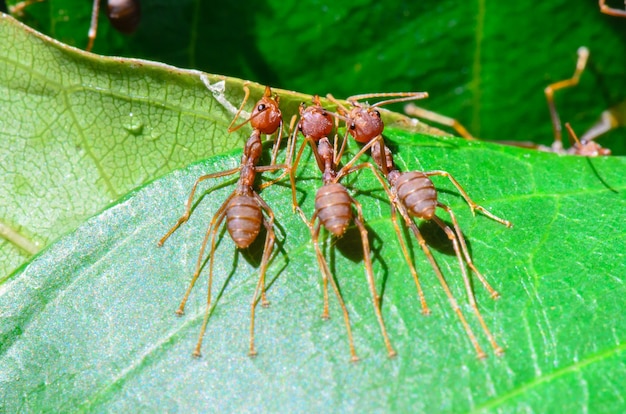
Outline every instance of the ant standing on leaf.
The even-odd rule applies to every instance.
[[[353,342],[348,312],[338,287],[321,250],[319,244],[319,234],[322,226],[335,237],[343,236],[351,222],[355,223],[360,233],[366,276],[374,309],[389,357],[397,355],[389,339],[382,315],[380,298],[375,285],[367,230],[365,227],[361,204],[349,194],[347,190],[339,181],[349,174],[368,167],[375,175],[389,194],[388,188],[373,165],[365,163],[352,167],[369,146],[364,148],[338,171],[338,165],[345,149],[346,136],[337,152],[337,133],[335,137],[335,141],[333,145],[328,138],[333,128],[332,117],[339,117],[338,115],[328,111],[321,106],[319,97],[315,96],[313,100],[313,106],[305,107],[303,103],[300,108],[300,121],[297,129],[306,137],[298,151],[290,171],[290,178],[292,189],[292,204],[309,228],[323,280],[324,306],[322,316],[325,320],[329,317],[328,302],[328,283],[329,281],[338,299],[346,325],[352,362],[358,360]],[[307,143],[311,148],[318,167],[322,173],[323,184],[315,194],[315,210],[309,221],[296,201],[295,174],[302,155]],[[292,138],[293,143],[290,148],[295,149],[296,130]],[[287,159],[291,160],[293,154],[289,154]],[[352,205],[356,210],[356,217],[353,212]]]
[[[402,173],[395,166],[391,152],[384,142],[382,136],[384,125],[376,107],[388,103],[409,100],[405,97],[412,94],[400,93],[398,94],[370,94],[353,96],[347,99],[353,109],[348,110],[330,95],[328,96],[348,118],[348,132],[358,142],[370,144],[372,157],[387,179],[391,187],[392,197],[392,219],[403,250],[406,248],[395,218],[396,210],[400,212],[406,225],[414,235],[436,274],[455,312],[461,321],[467,335],[474,347],[479,358],[486,357],[449,288],[442,273],[412,217],[432,221],[445,232],[452,244],[460,267],[469,302],[484,332],[497,355],[501,355],[504,351],[497,343],[487,326],[478,308],[467,271],[465,267],[465,262],[475,274],[494,300],[500,295],[493,289],[472,262],[465,240],[455,216],[451,208],[437,200],[437,191],[429,177],[442,176],[448,178],[461,194],[473,212],[477,210],[492,219],[510,228],[511,223],[496,216],[472,201],[462,187],[448,172],[439,170],[426,172],[414,171]],[[401,97],[380,102],[374,105],[365,107],[358,100],[376,97],[387,97],[396,95]],[[438,207],[450,215],[454,230],[434,214]],[[416,273],[414,277],[422,303],[423,313],[429,313]],[[413,268],[409,255],[404,253],[409,266]],[[418,99],[417,94],[413,94],[414,99]],[[379,145],[371,145],[375,140]]]
[[[232,133],[250,121],[253,131],[245,146],[240,165],[232,169],[201,176],[195,181],[186,204],[186,210],[176,223],[158,242],[158,246],[162,246],[169,237],[190,217],[195,193],[199,183],[208,179],[223,177],[239,173],[239,179],[235,189],[222,204],[211,219],[200,249],[194,274],[176,313],[182,316],[188,298],[201,272],[205,250],[210,238],[208,290],[205,314],[200,334],[193,355],[199,358],[203,338],[210,314],[214,257],[216,246],[216,237],[225,219],[228,232],[238,249],[246,249],[251,245],[260,233],[262,224],[266,230],[266,238],[259,273],[259,279],[251,303],[250,342],[249,352],[251,356],[256,355],[254,341],[255,309],[260,297],[263,306],[269,306],[265,291],[265,274],[273,249],[275,239],[274,226],[274,214],[272,210],[253,188],[257,173],[285,169],[285,165],[275,165],[275,159],[282,135],[282,115],[278,105],[278,96],[272,98],[270,88],[266,87],[264,95],[257,103],[249,119],[237,126],[233,126],[248,99],[250,90],[244,85],[245,96],[240,108],[229,126],[228,131]],[[279,129],[278,136],[274,143],[272,162],[267,166],[258,166],[262,151],[261,134],[272,135]]]
[[[112,26],[118,31],[124,34],[131,34],[136,30],[141,18],[141,8],[139,0],[108,0],[106,7],[106,14]],[[91,51],[93,47],[97,34],[98,19],[100,8],[100,0],[93,0],[93,5],[89,30],[88,33],[88,43],[85,49],[87,51]],[[17,16],[23,15],[25,8],[35,3],[42,2],[46,0],[25,0],[9,8],[10,13]]]

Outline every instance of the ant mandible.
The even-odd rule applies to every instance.
[[[406,100],[407,93],[399,93],[400,98],[383,101],[364,109],[358,100],[381,96],[386,98],[394,94],[369,94],[352,96],[346,100],[354,107],[349,111],[331,95],[327,96],[346,114],[349,120],[348,132],[358,142],[366,143],[375,140],[380,144],[371,146],[371,155],[390,183],[392,195],[392,219],[398,210],[403,218],[405,224],[417,239],[432,268],[435,272],[455,312],[458,316],[480,359],[486,357],[449,288],[442,273],[412,217],[432,221],[445,232],[452,244],[460,267],[470,304],[496,354],[501,355],[503,351],[489,330],[478,308],[468,275],[463,262],[465,261],[494,299],[500,296],[489,284],[473,263],[455,215],[451,208],[437,200],[437,191],[429,177],[442,176],[449,179],[469,205],[472,212],[477,210],[492,219],[510,228],[511,223],[492,214],[481,206],[474,203],[455,178],[447,172],[438,170],[425,172],[415,171],[401,173],[395,166],[391,152],[384,142],[382,135],[384,125],[377,110],[368,109],[388,103]],[[453,223],[454,231],[434,214],[437,207],[447,212]],[[416,277],[416,282],[422,303],[424,313],[429,313]],[[404,245],[394,217],[398,239]],[[405,257],[411,266],[409,256],[405,253]],[[354,117],[358,114],[359,118]]]
[[[248,87],[244,86],[245,95],[242,104],[228,128],[229,133],[235,131],[250,121],[253,131],[245,145],[240,165],[235,168],[201,176],[195,181],[186,204],[186,210],[176,223],[158,242],[158,246],[162,246],[169,237],[190,217],[195,193],[199,183],[208,179],[223,177],[239,173],[239,178],[235,189],[221,205],[212,218],[204,237],[197,260],[195,272],[176,313],[182,315],[189,296],[201,271],[205,250],[210,237],[209,268],[209,276],[206,309],[200,334],[193,355],[199,358],[202,343],[210,314],[214,258],[217,235],[225,218],[228,232],[238,249],[247,249],[256,239],[263,225],[267,232],[259,272],[259,279],[251,303],[250,341],[249,352],[252,357],[257,354],[254,342],[255,310],[260,297],[263,306],[269,306],[265,291],[265,275],[275,240],[273,211],[254,189],[255,173],[285,169],[285,165],[274,165],[275,157],[282,133],[282,117],[277,96],[272,99],[270,87],[266,87],[264,95],[257,103],[249,119],[237,126],[232,127],[242,111],[250,93]],[[274,144],[272,163],[266,166],[258,166],[262,151],[261,134],[272,135],[280,129]]]

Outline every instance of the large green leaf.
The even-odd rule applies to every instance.
[[[51,41],[2,14],[0,18],[0,43],[12,46],[0,48],[0,155],[3,171],[0,181],[0,233],[15,241],[15,233],[24,237],[36,251],[61,235],[76,228],[82,221],[137,186],[191,162],[241,146],[248,128],[229,135],[226,130],[242,97],[242,81],[139,60],[103,58]],[[29,257],[24,250],[1,239],[0,246],[0,275],[7,275]],[[277,90],[281,96],[281,104],[287,120],[301,101],[309,101],[310,97],[292,92]],[[260,85],[251,83],[250,107],[264,90]],[[209,92],[201,80],[202,75],[218,89],[215,93]]]
[[[458,118],[476,135],[488,139],[512,139],[550,144],[552,132],[543,90],[548,84],[572,76],[578,47],[587,46],[591,52],[590,62],[578,88],[557,93],[557,101],[563,121],[570,121],[580,134],[599,118],[601,111],[626,99],[626,25],[622,19],[601,14],[596,1],[549,0],[545,1],[524,0],[501,2],[440,0],[436,2],[391,0],[383,2],[371,0],[325,2],[316,0],[268,0],[261,3],[248,1],[214,3],[188,0],[142,0],[142,22],[136,34],[128,38],[116,33],[102,15],[99,27],[101,32],[94,50],[98,53],[146,58],[181,66],[250,79],[263,83],[310,93],[332,93],[343,96],[372,91],[427,90],[432,96],[424,105],[433,110]],[[82,48],[85,44],[91,6],[89,1],[78,4],[72,0],[48,0],[28,7],[24,19],[54,37]],[[610,147],[625,153],[626,129],[602,139]],[[612,0],[613,7],[625,7],[619,0]]]
[[[279,248],[268,270],[270,307],[257,312],[257,358],[247,357],[249,306],[256,282],[261,243],[238,255],[228,236],[222,237],[215,257],[217,306],[211,317],[201,360],[190,357],[203,316],[206,287],[206,272],[194,290],[185,315],[179,319],[173,314],[192,274],[200,244],[211,216],[233,187],[226,178],[204,185],[191,219],[160,250],[155,244],[181,213],[191,185],[199,175],[236,166],[241,152],[209,159],[169,174],[133,193],[47,249],[0,287],[0,390],[4,411],[183,411],[203,409],[223,411],[467,411],[618,412],[624,409],[621,391],[626,387],[624,361],[626,322],[623,313],[626,268],[623,214],[626,204],[626,159],[618,157],[592,159],[558,156],[487,144],[416,135],[388,129],[388,137],[397,149],[398,164],[404,169],[445,169],[453,174],[476,201],[515,224],[510,230],[480,215],[473,218],[464,201],[446,179],[435,179],[442,200],[456,211],[476,263],[503,297],[494,303],[475,280],[478,302],[498,341],[506,348],[506,355],[479,361],[416,243],[413,250],[433,315],[422,317],[416,292],[392,230],[388,204],[367,170],[344,180],[363,205],[370,232],[377,283],[383,293],[383,310],[398,357],[388,359],[369,300],[361,257],[354,255],[359,239],[353,227],[344,239],[330,244],[332,266],[351,313],[359,363],[350,363],[344,329],[336,301],[331,297],[331,321],[322,321],[320,279],[307,229],[291,211],[289,186],[276,184],[261,193],[276,213]],[[474,331],[481,331],[465,300],[460,271],[444,237],[430,225],[421,226]],[[313,193],[320,181],[308,157],[308,168],[298,172],[298,191],[310,216]],[[477,335],[482,347],[489,349],[484,335]]]

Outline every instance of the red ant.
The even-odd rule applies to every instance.
[[[300,147],[290,170],[290,177],[292,189],[292,204],[309,228],[323,280],[324,305],[322,317],[326,320],[329,316],[328,303],[328,283],[329,280],[341,307],[347,331],[352,362],[358,360],[353,342],[348,312],[343,299],[320,248],[318,239],[321,227],[326,228],[334,237],[341,237],[346,231],[351,221],[355,223],[360,232],[364,261],[365,271],[374,309],[389,356],[393,358],[396,354],[389,339],[382,315],[380,297],[376,289],[371,260],[367,229],[365,227],[361,204],[349,194],[347,190],[339,181],[351,173],[368,167],[375,175],[389,194],[388,188],[373,165],[365,163],[352,167],[358,159],[371,145],[367,145],[354,157],[338,171],[338,164],[345,148],[346,136],[341,147],[337,152],[337,134],[333,145],[328,138],[333,128],[332,117],[339,117],[338,115],[328,111],[322,107],[318,95],[313,100],[313,106],[305,107],[303,103],[300,108],[300,121],[292,139],[293,143],[290,148],[295,149],[295,138],[299,130],[304,135],[305,140]],[[295,173],[307,143],[311,147],[322,176],[323,184],[315,194],[315,210],[309,221],[297,203],[295,185]],[[288,160],[292,159],[294,154],[288,154]],[[352,209],[353,204],[356,210],[356,217]]]
[[[131,34],[137,29],[141,16],[141,8],[139,0],[107,0],[106,14],[112,26],[118,31],[124,34]],[[85,50],[90,51],[92,50],[97,33],[98,19],[100,7],[100,0],[94,0],[93,3],[90,26],[88,33],[88,43]],[[25,0],[9,8],[10,13],[14,15],[23,15],[24,9],[32,4],[45,1],[46,0]]]
[[[202,243],[193,277],[176,312],[179,316],[184,314],[184,307],[201,271],[205,250],[210,237],[209,268],[209,277],[206,309],[200,334],[193,355],[199,357],[202,342],[210,314],[214,256],[216,245],[216,237],[225,218],[226,228],[238,249],[244,249],[250,246],[258,236],[262,225],[266,228],[266,238],[259,273],[259,279],[251,303],[250,342],[250,356],[256,355],[254,340],[255,309],[260,297],[262,306],[269,306],[265,291],[265,275],[275,240],[273,211],[254,189],[253,185],[257,173],[285,169],[286,165],[274,165],[275,155],[280,143],[282,131],[282,115],[279,107],[278,96],[271,98],[271,88],[266,87],[264,95],[257,103],[249,119],[237,126],[233,127],[249,96],[249,89],[244,85],[245,96],[242,104],[228,128],[229,133],[235,131],[250,121],[253,131],[245,146],[240,165],[232,169],[201,176],[195,181],[186,204],[186,210],[176,223],[158,242],[158,246],[162,246],[169,237],[190,217],[194,197],[198,184],[208,179],[223,177],[239,173],[239,179],[235,189],[222,204],[212,218]],[[274,143],[272,163],[266,166],[258,165],[262,152],[261,134],[273,135],[279,129],[278,137]]]
[[[503,351],[487,327],[477,305],[469,277],[465,268],[464,261],[477,276],[483,285],[494,299],[499,297],[498,293],[493,289],[472,262],[465,240],[455,216],[451,208],[437,200],[437,191],[429,177],[442,176],[449,179],[469,205],[472,212],[478,210],[488,217],[510,228],[511,223],[492,214],[481,206],[474,203],[456,179],[447,172],[438,170],[425,172],[415,171],[401,173],[395,166],[391,152],[384,142],[382,135],[384,125],[376,107],[388,103],[409,100],[405,97],[412,94],[399,93],[400,98],[383,101],[371,106],[362,106],[358,100],[381,96],[386,98],[395,94],[369,94],[352,96],[346,100],[353,106],[349,111],[329,94],[328,96],[348,118],[347,131],[358,142],[370,144],[375,141],[380,144],[371,146],[372,157],[387,179],[391,187],[392,197],[392,219],[406,259],[410,267],[413,267],[396,221],[396,210],[400,212],[406,225],[414,235],[436,274],[463,326],[480,359],[486,357],[449,288],[442,273],[412,217],[433,221],[445,232],[452,244],[460,267],[470,304],[496,354],[501,355]],[[454,231],[435,215],[436,207],[446,211],[453,222]],[[422,303],[423,313],[429,313],[416,273],[414,277]],[[418,95],[413,94],[416,100]]]

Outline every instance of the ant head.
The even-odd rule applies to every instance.
[[[366,143],[370,141],[374,138],[382,134],[384,126],[380,113],[377,109],[370,107],[355,106],[350,112],[348,116],[349,121],[347,123],[348,132],[357,142]]]
[[[333,127],[333,118],[329,112],[322,107],[318,96],[314,96],[313,101],[314,105],[309,107],[305,107],[301,104],[300,111],[301,119],[298,125],[299,130],[305,135],[317,141],[322,138],[327,137],[331,134]]]
[[[278,103],[279,99],[277,95],[274,99],[271,96],[271,89],[267,86],[263,97],[257,102],[255,107],[251,114],[250,121],[252,127],[259,130],[262,134],[273,134],[278,129],[282,122],[282,115]]]

